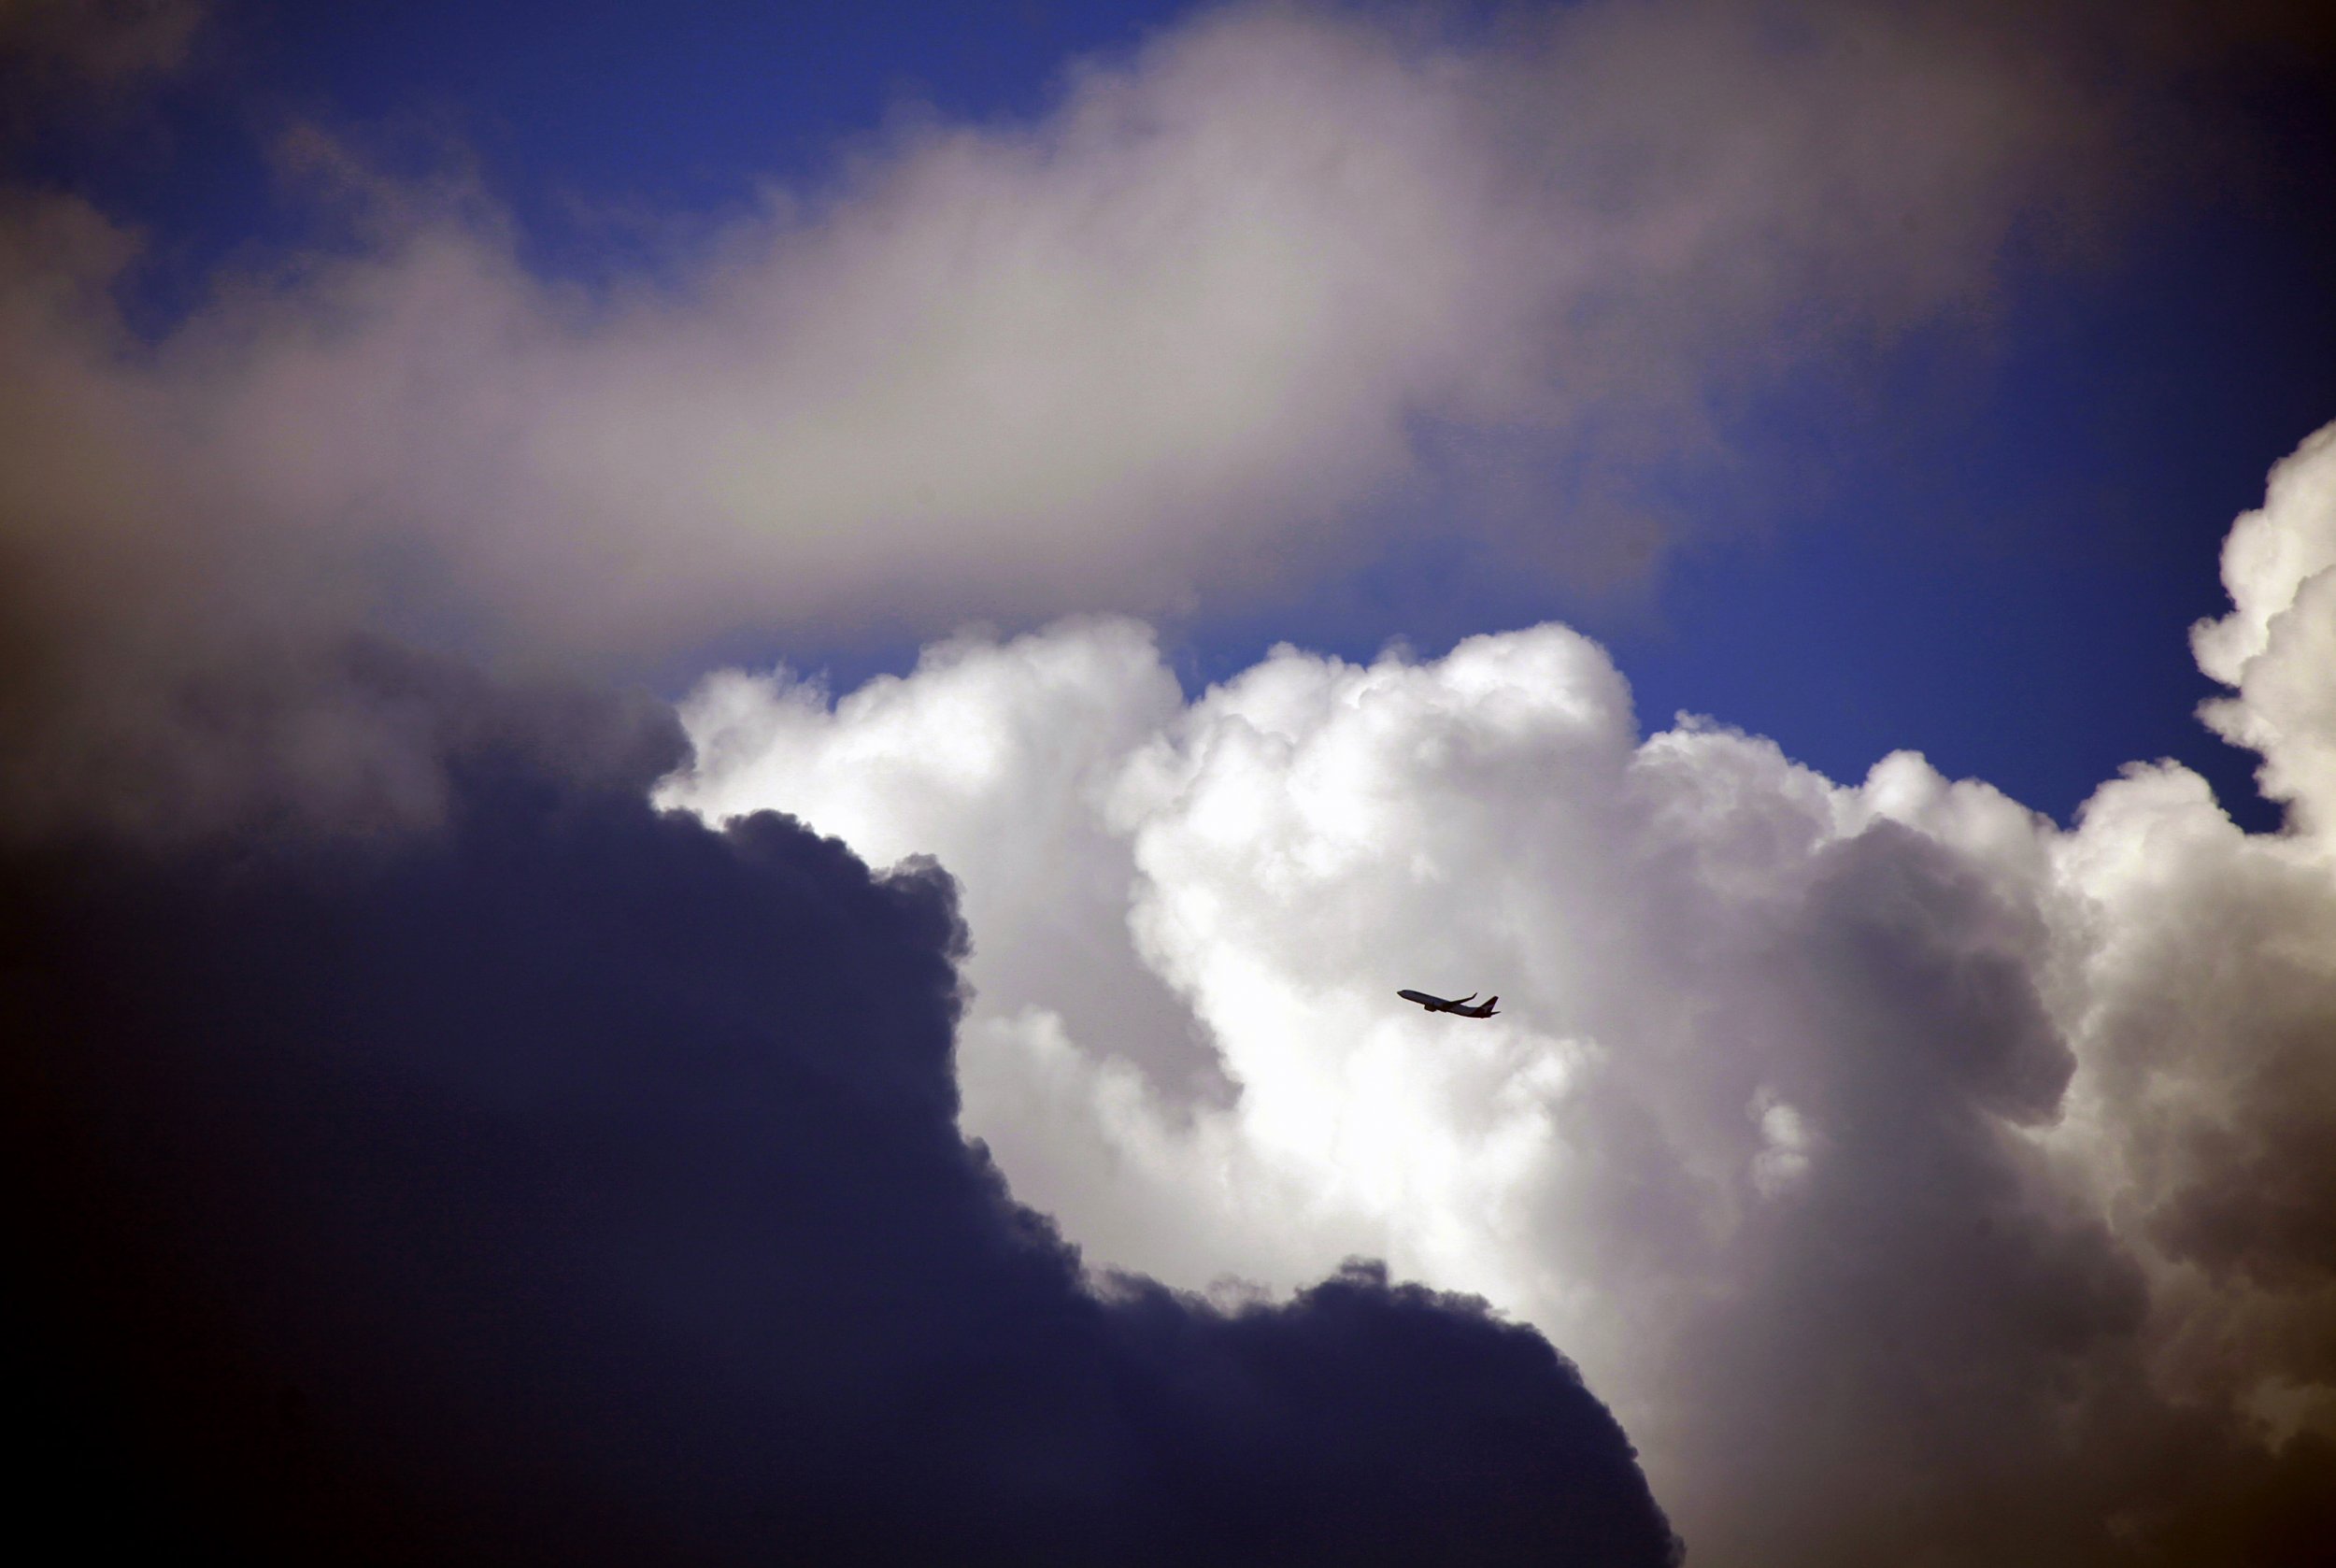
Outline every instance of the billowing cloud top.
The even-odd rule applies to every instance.
[[[2228,616],[2195,627],[2192,639],[2201,669],[2238,693],[2207,705],[2202,715],[2225,737],[2263,755],[2259,779],[2267,796],[2287,802],[2303,825],[2325,833],[2336,826],[2336,686],[2327,676],[2336,663],[2336,426],[2319,432],[2272,471],[2265,506],[2238,520],[2223,550],[2223,579],[2235,606]]]
[[[1291,1286],[1354,1250],[1475,1290],[1547,1329],[1615,1402],[1697,1553],[1724,1563],[2281,1561],[2322,1531],[2336,1464],[2336,881],[2326,812],[2336,629],[2336,426],[2276,470],[2267,507],[2240,520],[2226,560],[2237,609],[2198,634],[2205,668],[2236,687],[2215,721],[2264,751],[2267,777],[2297,808],[2285,834],[2242,834],[2191,773],[2162,763],[2103,785],[2072,832],[1903,753],[1845,788],[1792,763],[1771,743],[1696,720],[1642,739],[1622,680],[1598,647],[1561,626],[1466,640],[1443,660],[1352,665],[1287,649],[1187,706],[1134,625],[1075,622],[1013,642],[943,644],[911,675],[829,701],[786,677],[713,678],[686,709],[698,758],[665,793],[717,819],[764,805],[795,810],[880,861],[926,850],[963,868],[976,1000],[961,1061],[966,1116],[1017,1186],[1098,1255],[1198,1285],[1223,1270]],[[1489,1023],[1422,1016],[1392,991],[1502,992]]]

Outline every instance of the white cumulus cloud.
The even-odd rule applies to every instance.
[[[1727,1563],[2259,1559],[2264,1497],[2325,1480],[2336,1410],[2336,860],[2320,806],[2336,674],[2327,541],[2336,537],[2336,426],[2278,469],[2268,506],[2234,529],[2228,568],[2237,610],[2198,636],[2204,667],[2236,688],[2215,722],[2259,748],[2296,816],[2282,834],[2242,834],[2186,770],[2157,763],[2106,784],[2067,832],[1978,781],[1950,781],[1907,752],[1846,786],[1795,764],[1769,742],[1701,720],[1642,734],[1622,677],[1596,644],[1554,624],[1360,666],[1287,648],[1187,704],[1137,624],[1084,620],[1008,641],[963,638],[839,701],[789,675],[716,677],[684,709],[698,754],[664,798],[716,817],[768,806],[795,812],[878,862],[935,852],[964,882],[976,997],[960,1049],[966,1131],[990,1141],[1021,1196],[1056,1215],[1091,1258],[1202,1287],[1226,1274],[1285,1288],[1363,1251],[1540,1324],[1616,1404],[1700,1560]],[[1428,1016],[1395,999],[1396,987],[1502,993],[1489,1021]]]

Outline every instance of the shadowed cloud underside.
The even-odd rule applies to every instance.
[[[287,1561],[1233,1562],[1530,1561],[1663,1564],[1674,1550],[1618,1426],[1534,1332],[1357,1264],[1283,1305],[1218,1308],[1126,1276],[1091,1293],[1075,1255],[958,1134],[950,1057],[961,935],[947,878],[929,866],[875,879],[842,846],[768,815],[718,833],[648,808],[635,717],[616,712],[579,744],[576,702],[524,699],[377,649],[367,678],[470,707],[440,830],[388,839],[265,838],[178,853],[59,848],[12,858],[5,877],[12,1246],[36,1290],[18,1298],[11,1376],[44,1439],[33,1477],[52,1497],[103,1485],[137,1500],[80,1525],[93,1541]],[[577,784],[577,757],[622,741],[609,781]]]

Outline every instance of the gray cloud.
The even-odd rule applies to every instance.
[[[185,63],[192,42],[210,8],[206,0],[7,0],[0,4],[0,64],[64,72],[83,87],[116,85],[176,70]]]
[[[1706,448],[1709,402],[1816,351],[1973,308],[2015,223],[2081,226],[2115,187],[2120,103],[2060,35],[1925,7],[1884,13],[1690,1],[1568,7],[1475,31],[1317,7],[1251,6],[1200,16],[1123,59],[1078,65],[1051,113],[1028,125],[912,124],[868,144],[817,191],[775,191],[663,278],[585,289],[530,275],[506,217],[456,169],[439,181],[388,181],[313,129],[286,136],[287,174],[320,202],[316,248],[221,278],[216,297],[152,344],[135,339],[110,305],[136,238],[70,198],[18,199],[0,224],[0,316],[9,396],[0,426],[11,636],[55,669],[13,727],[41,736],[58,797],[103,793],[108,748],[185,728],[154,695],[228,640],[367,626],[534,658],[670,656],[737,630],[859,637],[1108,609],[1151,613],[1300,586],[1367,558],[1404,502],[1434,497],[1458,543],[1500,533],[1509,558],[1580,579],[1646,568],[1665,541],[1633,478]]]

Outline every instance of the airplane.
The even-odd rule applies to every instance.
[[[1492,996],[1483,1003],[1474,1005],[1468,1005],[1476,993],[1456,1000],[1449,1000],[1412,990],[1401,990],[1396,993],[1402,998],[1420,1005],[1432,1013],[1450,1013],[1465,1017],[1481,1019],[1495,1016],[1498,995]]]

